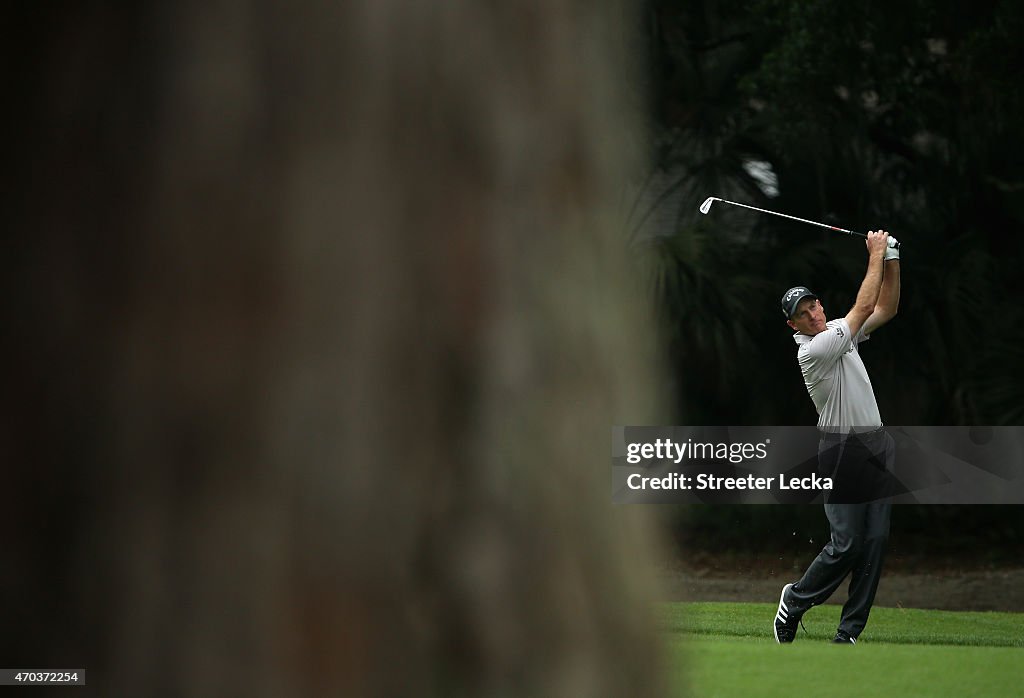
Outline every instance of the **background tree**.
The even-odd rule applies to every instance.
[[[643,200],[676,207],[672,222],[638,242],[645,259],[674,376],[678,422],[698,424],[811,424],[817,419],[802,383],[777,303],[783,290],[800,282],[820,292],[831,317],[842,315],[852,302],[864,269],[863,247],[848,238],[736,209],[717,210],[706,220],[696,210],[706,196],[715,195],[861,230],[885,227],[904,243],[903,290],[900,314],[864,351],[884,419],[889,424],[1019,424],[1024,413],[1020,260],[1024,251],[1024,188],[1018,170],[1024,158],[1024,139],[1018,127],[1024,102],[1018,76],[1024,63],[1019,37],[1024,24],[1024,7],[1014,2],[946,3],[921,0],[903,3],[790,2],[786,0],[652,0],[646,4],[652,128],[655,134],[655,168],[673,174],[680,197]],[[945,516],[985,541],[994,529],[1013,550],[1021,550],[1019,525],[990,527],[965,509],[905,508],[896,517],[924,517],[939,529]],[[766,162],[776,177],[770,188],[752,177],[744,165]],[[701,515],[715,515],[723,537],[740,514],[715,507]],[[1018,508],[1004,508],[1005,521],[1020,519]],[[768,532],[769,525],[739,528]]]

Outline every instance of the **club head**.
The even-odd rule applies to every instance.
[[[715,197],[709,197],[700,205],[699,209],[701,213],[706,215],[709,211],[713,201],[715,200]]]

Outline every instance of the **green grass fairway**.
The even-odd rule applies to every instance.
[[[841,607],[831,605],[814,608],[803,618],[807,632],[801,629],[793,645],[778,646],[770,632],[776,604],[703,603],[699,604],[663,604],[659,610],[663,630],[669,644],[670,656],[678,669],[674,678],[679,694],[708,698],[716,696],[777,696],[809,693],[826,696],[1024,696],[1024,614],[1000,613],[961,613],[907,609],[873,608],[869,625],[857,646],[839,646],[831,644]]]

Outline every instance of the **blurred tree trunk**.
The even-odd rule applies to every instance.
[[[17,111],[7,115],[12,146],[6,286],[14,348],[4,411],[8,544],[1,589],[12,606],[2,650],[9,666],[85,667],[101,695],[655,695],[661,690],[647,564],[651,533],[635,512],[610,507],[609,426],[653,420],[650,323],[628,280],[612,205],[630,162],[625,135],[636,131],[622,91],[628,75],[619,7],[561,0],[501,5],[377,0],[363,3],[145,4],[128,14],[92,2],[3,11],[18,30],[7,64]]]

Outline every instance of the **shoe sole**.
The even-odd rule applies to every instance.
[[[779,611],[785,611],[788,618],[788,609],[784,608],[784,598],[785,594],[793,585],[793,583],[788,583],[783,588],[780,597],[779,605],[777,608],[776,618],[779,618]],[[781,641],[778,636],[778,628],[773,619],[773,634],[775,639],[778,644],[788,644]]]

